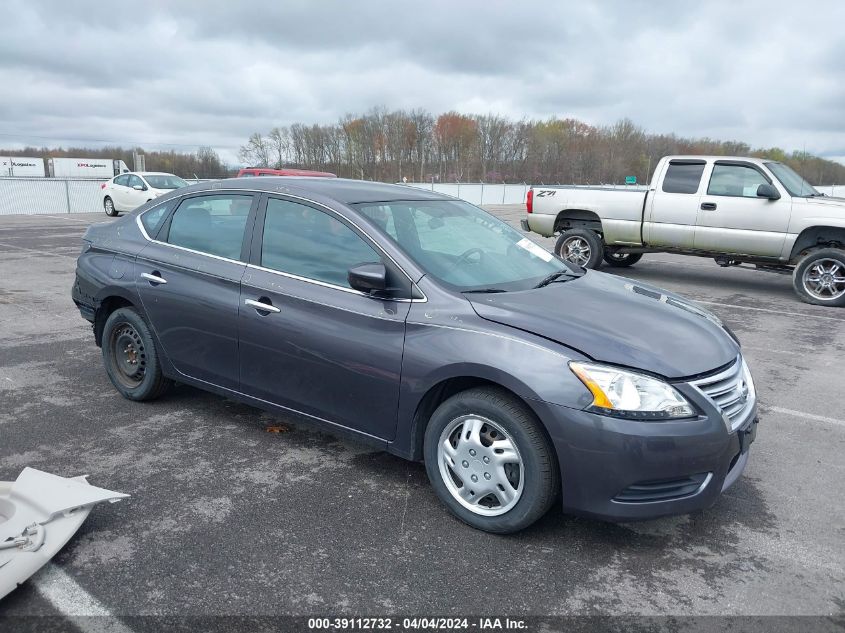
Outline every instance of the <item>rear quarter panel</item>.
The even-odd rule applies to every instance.
[[[587,211],[595,214],[601,220],[605,242],[609,244],[640,244],[643,203],[647,192],[643,189],[616,189],[600,187],[574,187],[544,188],[534,188],[534,213],[543,215],[556,217],[561,211]]]

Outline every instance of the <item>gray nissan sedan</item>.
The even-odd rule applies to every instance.
[[[758,421],[754,384],[735,337],[715,316],[678,296],[641,283],[568,264],[483,210],[457,199],[409,187],[339,179],[271,178],[216,181],[179,189],[115,221],[92,226],[84,236],[72,296],[81,313],[91,323],[110,381],[125,398],[141,401],[161,397],[172,382],[185,383],[271,411],[291,413],[336,432],[344,431],[404,458],[424,461],[434,490],[453,515],[481,530],[506,534],[527,527],[559,500],[565,511],[610,520],[642,519],[708,508],[745,468]]]

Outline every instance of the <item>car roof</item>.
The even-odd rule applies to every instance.
[[[175,176],[174,174],[166,172],[141,171],[140,171],[135,172],[126,172],[120,175],[130,174],[143,176],[152,175]]]
[[[288,192],[300,195],[310,193],[324,196],[345,204],[365,202],[384,202],[404,200],[453,200],[454,198],[427,190],[403,185],[338,178],[308,177],[269,176],[260,178],[235,178],[202,183],[191,188],[196,191],[211,190],[222,188],[267,191]]]
[[[670,155],[665,157],[668,160],[692,160],[715,161],[729,161],[746,162],[756,164],[775,162],[774,160],[756,157],[720,155]]]

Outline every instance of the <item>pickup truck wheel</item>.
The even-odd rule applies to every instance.
[[[529,526],[545,514],[559,494],[560,478],[556,457],[548,439],[536,418],[523,402],[501,389],[493,387],[479,387],[458,393],[443,402],[433,414],[426,428],[424,442],[424,453],[426,469],[434,490],[452,514],[469,525],[488,532],[503,534],[516,532]]]
[[[563,259],[584,268],[596,269],[600,266],[604,252],[604,248],[601,237],[594,231],[586,229],[569,229],[560,235],[555,246],[555,253]]]
[[[796,292],[803,301],[816,305],[839,306],[845,306],[845,251],[834,248],[822,248],[810,252],[799,261],[793,272],[793,285]]]
[[[611,249],[605,249],[604,255],[603,257],[605,262],[612,267],[629,267],[641,260],[643,253],[625,253],[617,252]]]
[[[139,313],[134,308],[126,307],[114,311],[107,319],[104,328],[102,342],[102,353],[107,374],[113,385],[122,396],[128,399],[138,401],[152,400],[159,397],[167,390],[171,383],[163,374],[149,327]]]

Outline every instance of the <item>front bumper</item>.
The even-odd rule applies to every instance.
[[[664,422],[640,422],[613,418],[548,403],[533,403],[550,434],[560,464],[563,510],[568,513],[584,515],[610,521],[645,520],[667,515],[688,513],[712,506],[723,491],[737,480],[747,464],[749,444],[754,438],[758,421],[755,402],[742,426],[731,433],[716,408],[700,398],[699,407],[706,412],[696,419]]]

